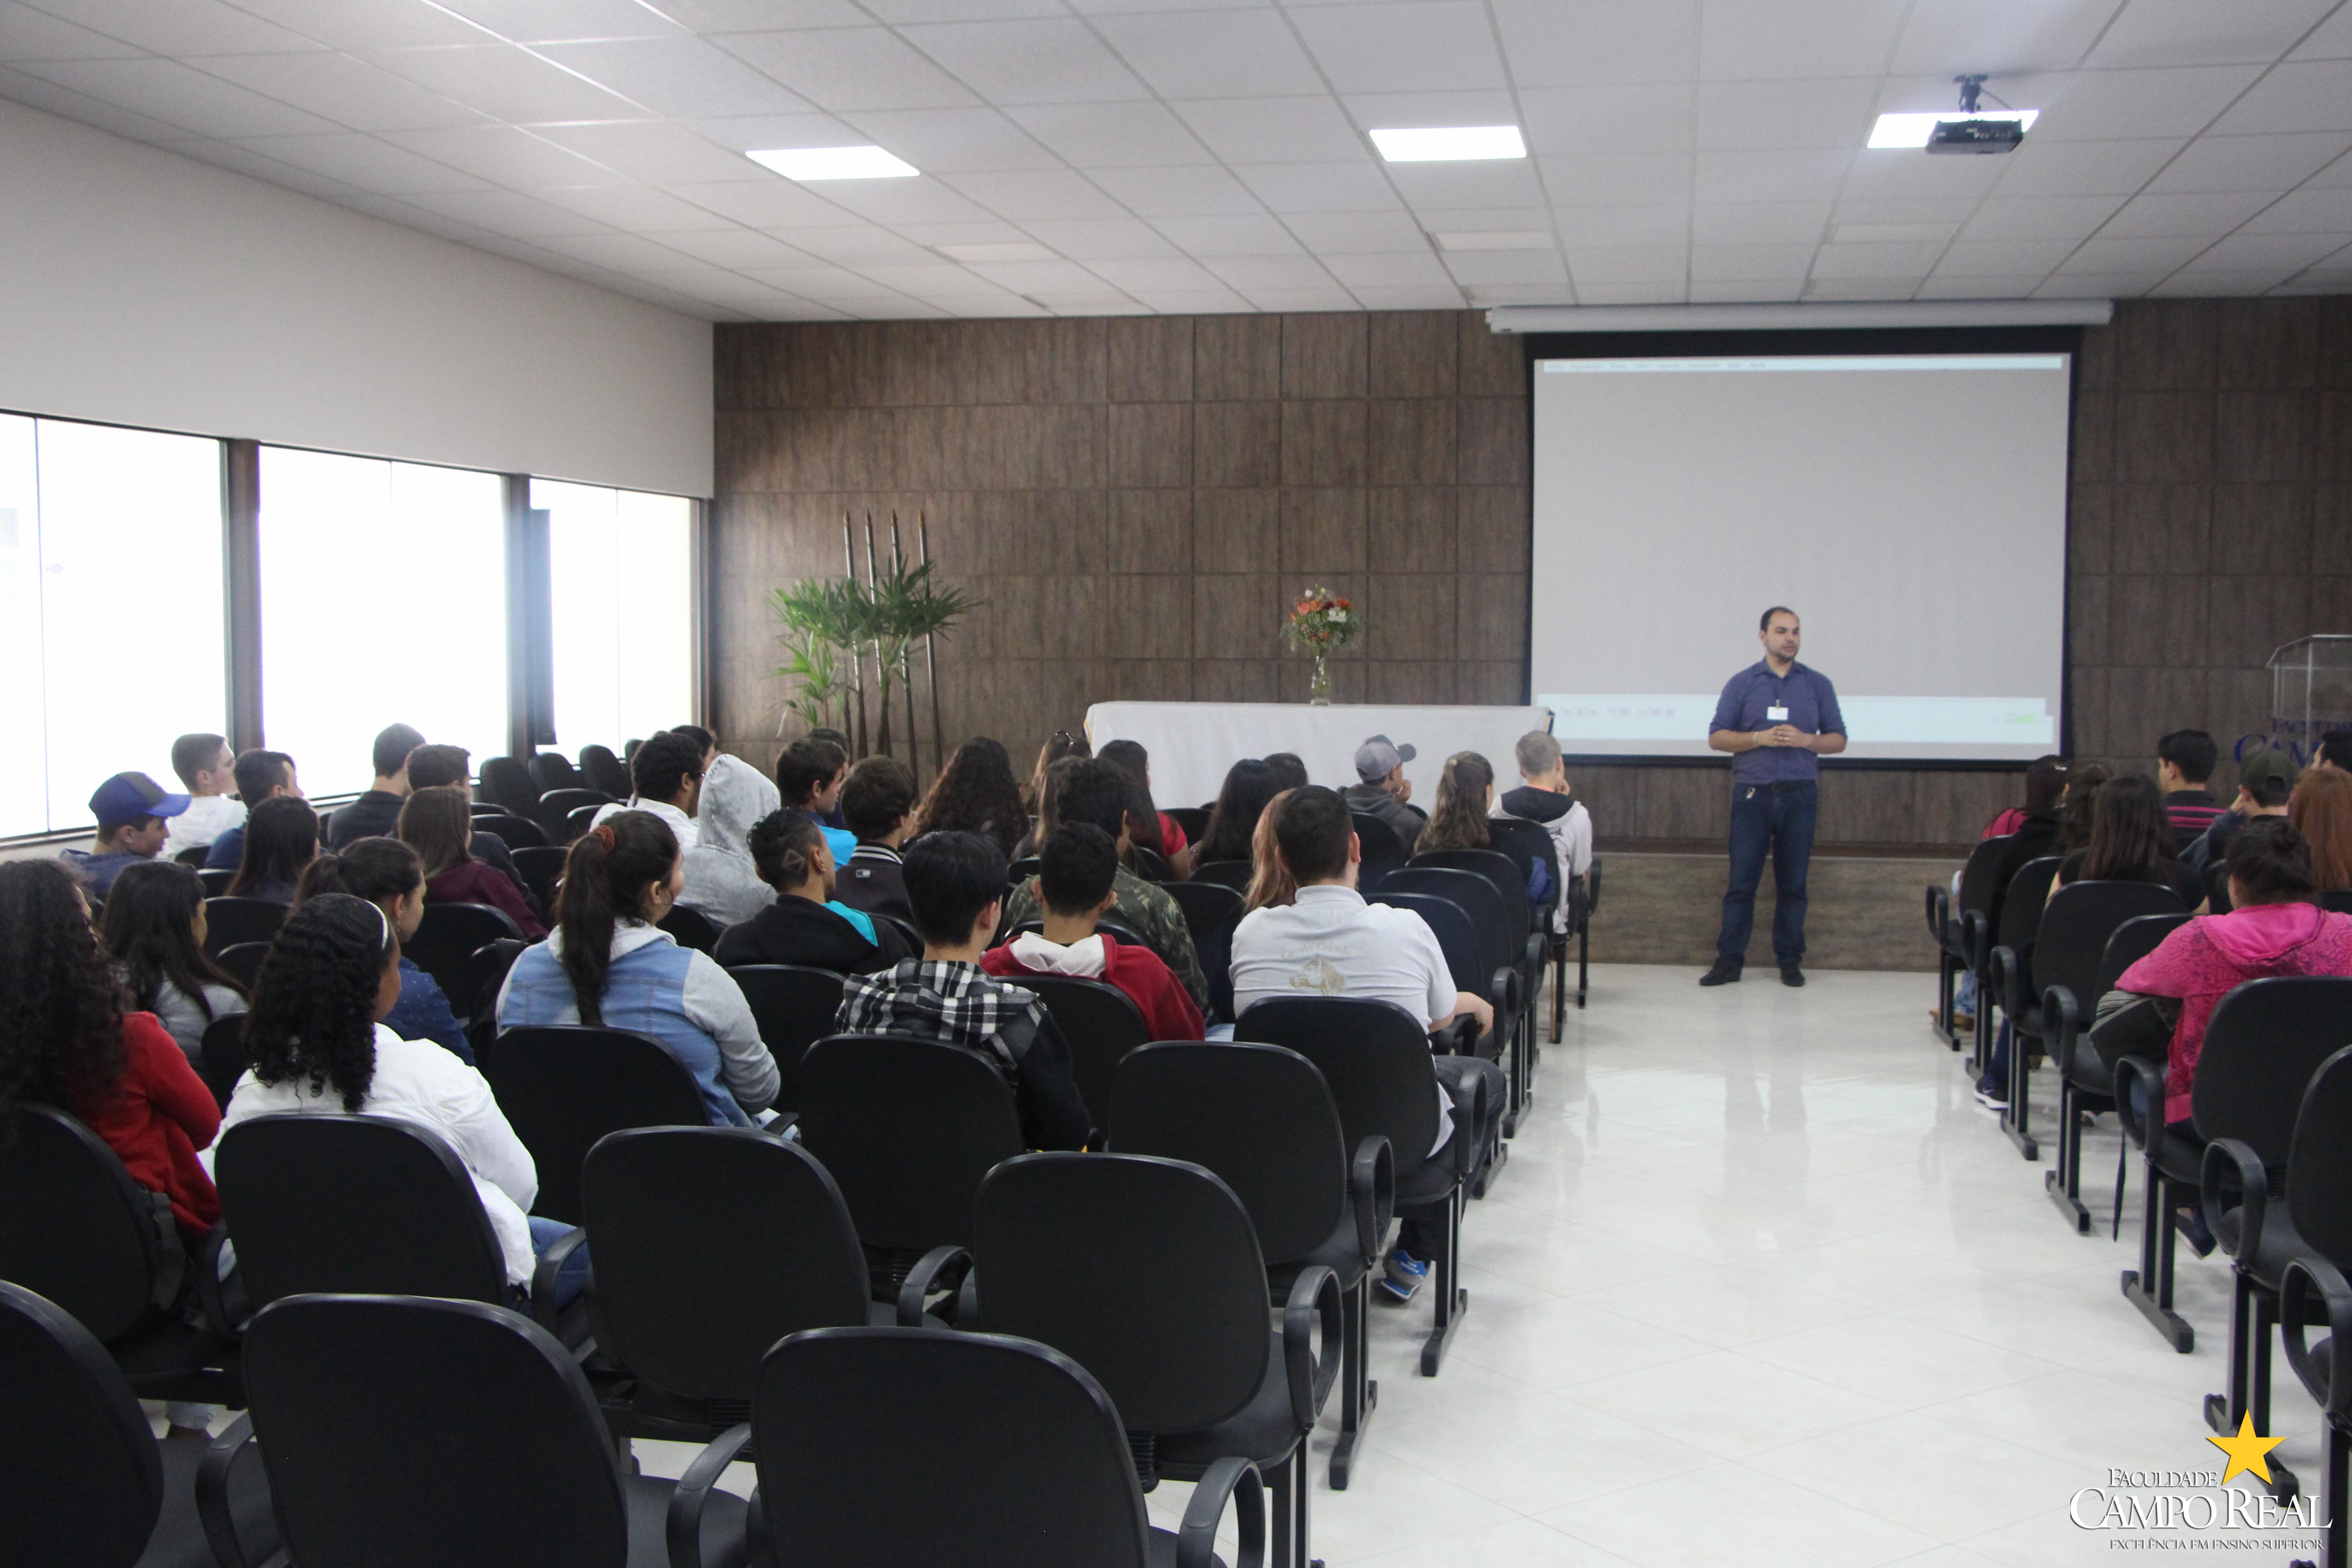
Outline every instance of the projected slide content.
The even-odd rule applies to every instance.
[[[1835,682],[1856,760],[2021,762],[2057,748],[2063,689],[2069,357],[2063,353],[1927,354],[1538,360],[1533,372],[1534,523],[1530,688],[1569,753],[1593,756],[1700,756],[1723,683],[1762,657],[1757,622],[1768,605],[1789,605],[1803,622],[1802,660]]]

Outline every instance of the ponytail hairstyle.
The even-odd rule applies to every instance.
[[[1487,823],[1487,796],[1495,780],[1492,766],[1482,754],[1465,751],[1450,756],[1444,767],[1431,819],[1417,839],[1416,851],[1491,848],[1491,831]]]
[[[416,852],[426,879],[471,861],[469,844],[472,830],[470,808],[464,790],[455,786],[436,786],[415,791],[407,798],[399,814],[396,829],[398,838]]]
[[[793,892],[808,880],[813,872],[817,850],[826,843],[822,825],[803,809],[789,806],[765,816],[750,828],[748,845],[759,879],[781,894]]]
[[[193,868],[172,861],[144,860],[121,869],[107,899],[102,919],[104,943],[120,966],[129,1008],[153,1013],[167,984],[191,999],[209,1022],[213,1012],[203,993],[206,984],[221,986],[243,995],[243,987],[208,957],[194,937],[194,922],[204,900],[202,886]]]
[[[318,849],[319,817],[308,802],[296,796],[279,796],[259,802],[247,815],[239,868],[226,891],[228,896],[254,896],[255,888],[270,884],[294,885]]]
[[[84,1110],[112,1089],[125,1070],[121,998],[74,874],[58,859],[26,859],[0,863],[0,1110],[26,1101],[72,1110]]]
[[[332,1086],[347,1112],[357,1113],[366,1100],[375,1068],[375,1007],[383,970],[397,955],[398,944],[389,916],[374,902],[346,894],[320,892],[289,915],[260,970],[245,1028],[245,1046],[256,1079],[269,1086],[306,1079],[311,1094],[322,1095]]]
[[[404,901],[425,880],[421,859],[411,846],[391,837],[373,837],[352,841],[341,851],[321,854],[307,867],[298,885],[293,908],[299,910],[310,898],[328,893],[347,894],[382,906]]]
[[[2090,763],[2068,769],[2052,849],[2061,855],[2089,847],[2095,827],[2098,797],[2113,775],[2110,769],[2103,763]]]
[[[1250,858],[1254,871],[1244,893],[1245,912],[1267,907],[1289,906],[1296,902],[1297,883],[1279,855],[1275,832],[1278,806],[1294,792],[1286,789],[1271,795],[1261,811],[1251,835]]]
[[[677,837],[667,824],[648,811],[620,811],[583,835],[571,846],[554,916],[562,942],[561,964],[572,984],[580,1021],[585,1026],[602,1026],[601,1001],[605,987],[614,934],[621,921],[646,919],[645,890],[650,884],[668,879],[679,858]]]

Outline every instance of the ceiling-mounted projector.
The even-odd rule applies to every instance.
[[[1980,118],[1938,121],[1930,131],[1924,151],[1933,154],[1993,154],[2012,153],[2023,141],[2026,128],[2014,118]]]

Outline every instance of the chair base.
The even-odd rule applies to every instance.
[[[1436,1322],[1424,1342],[1420,1361],[1420,1374],[1425,1377],[1435,1377],[1438,1373],[1444,1355],[1468,1304],[1469,1297],[1466,1289],[1456,1287],[1451,1291],[1451,1311],[1446,1295],[1441,1294],[1437,1301]]]
[[[1325,1568],[1322,1560],[1308,1558],[1310,1480],[1307,1445],[1303,1439],[1285,1462],[1267,1470],[1265,1480],[1270,1496],[1270,1558],[1274,1568]]]
[[[1420,1374],[1428,1378],[1437,1376],[1444,1352],[1469,1301],[1468,1290],[1458,1284],[1464,1200],[1462,1188],[1456,1187],[1449,1201],[1445,1247],[1435,1267],[1433,1325],[1424,1342],[1420,1362]]]
[[[1357,1446],[1378,1405],[1378,1383],[1368,1376],[1369,1301],[1371,1277],[1368,1274],[1342,1297],[1343,1331],[1340,1430],[1333,1448],[1328,1473],[1331,1490],[1347,1490]]]
[[[2159,1304],[2155,1295],[2142,1286],[2140,1272],[2135,1268],[2121,1273],[2121,1291],[2159,1331],[2177,1352],[2186,1354],[2194,1351],[2194,1328],[2168,1307]]]
[[[2091,1213],[2076,1195],[2067,1190],[2059,1172],[2054,1170],[2045,1173],[2045,1191],[2055,1207],[2069,1222],[2077,1234],[2088,1235],[2092,1223]]]
[[[1497,1139],[1492,1148],[1489,1157],[1475,1182],[1470,1189],[1469,1195],[1474,1199],[1484,1199],[1494,1177],[1507,1162],[1510,1152],[1508,1145]],[[1509,1135],[1507,1128],[1503,1136]]]
[[[2004,1113],[2001,1123],[2002,1131],[2018,1150],[2022,1159],[2030,1163],[2038,1163],[2040,1155],[2039,1143],[2032,1134],[2022,1127],[2011,1121],[2009,1113]]]

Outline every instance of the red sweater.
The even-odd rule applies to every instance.
[[[448,868],[428,879],[425,887],[427,902],[484,904],[499,909],[515,921],[526,940],[536,942],[547,934],[546,927],[535,917],[513,882],[496,868],[478,860],[468,860]]]
[[[87,1109],[81,1120],[120,1157],[134,1183],[169,1197],[179,1226],[193,1238],[202,1237],[222,1215],[214,1183],[195,1157],[195,1150],[211,1144],[222,1120],[217,1104],[183,1051],[151,1013],[130,1013],[121,1021],[127,1064],[115,1090],[102,1104]]]
[[[1202,1040],[1204,1036],[1204,1022],[1199,1007],[1159,956],[1146,948],[1121,945],[1107,933],[1100,933],[1107,966],[1099,978],[1129,995],[1141,1012],[1152,1040]],[[1048,975],[1055,972],[1030,969],[1014,958],[1009,943],[985,952],[980,965],[987,973],[1013,980],[1024,975]]]

